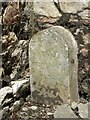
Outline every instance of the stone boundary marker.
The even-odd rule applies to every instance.
[[[30,80],[32,96],[40,102],[41,100],[50,102],[54,101],[55,103],[59,100],[61,100],[65,103],[79,102],[78,101],[78,91],[77,72],[78,64],[77,59],[77,55],[78,51],[77,44],[71,32],[70,32],[66,29],[60,26],[54,26],[47,29],[41,31],[36,34],[32,37],[30,42],[29,45],[29,56],[30,74]]]

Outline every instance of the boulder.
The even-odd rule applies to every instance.
[[[75,0],[77,1],[69,0],[71,1],[65,0],[64,2],[62,1],[59,2],[60,8],[64,13],[76,13],[84,9],[85,8],[89,7],[88,4],[89,3],[85,0],[86,1]]]
[[[61,17],[61,15],[58,10],[55,6],[53,1],[49,0],[47,1],[49,2],[42,2],[38,1],[38,2],[36,1],[38,0],[34,1],[34,11],[36,14],[43,15],[49,17]]]
[[[84,104],[83,103],[79,103],[78,108],[80,117],[83,118],[88,118],[88,103]]]
[[[90,10],[86,9],[87,10],[83,10],[83,11],[77,14],[84,20],[89,20],[90,19],[89,12],[90,14]]]
[[[78,118],[71,109],[69,105],[68,104],[64,104],[64,105],[59,106],[56,110],[54,114],[54,118]]]

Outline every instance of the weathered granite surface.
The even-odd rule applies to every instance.
[[[89,7],[89,3],[85,0],[85,1],[76,0],[78,1],[74,0],[76,1],[71,0],[71,1],[66,0],[61,2],[60,0],[59,4],[61,9],[64,13],[76,13],[81,11],[85,8]]]
[[[41,100],[41,96],[43,96],[44,100],[50,98],[50,102],[53,99],[57,100],[55,99],[58,97],[60,98],[64,101],[62,102],[78,101],[78,96],[77,71],[77,45],[75,40],[73,36],[69,31],[64,28],[60,26],[54,26],[39,32],[35,35],[33,36],[29,45],[29,56],[30,70],[31,78],[30,76],[31,86],[31,90],[34,92],[31,94],[35,96],[34,97],[40,96],[40,100]]]
[[[88,118],[89,112],[88,106],[89,108],[88,104],[89,105],[88,103],[84,104],[83,103],[79,103],[78,108],[80,117],[83,118]]]
[[[44,2],[38,1],[37,3],[37,0],[35,0],[34,3],[34,12],[40,15],[43,15],[49,17],[60,17],[61,16],[61,12],[60,14],[57,8],[56,8],[53,1],[49,0],[47,2],[43,1]],[[48,3],[48,4],[47,5],[47,3]]]
[[[54,114],[54,118],[77,118],[77,117],[72,110],[68,104],[64,104],[64,105],[59,106],[56,110]]]
[[[83,10],[83,11],[78,13],[79,17],[80,15],[82,19],[85,20],[89,20],[90,18],[90,10],[86,9],[87,10]]]
[[[12,93],[12,88],[8,86],[1,88],[0,91],[0,108],[2,104],[2,103],[4,100],[6,96],[7,95]]]
[[[20,79],[17,81],[11,81],[11,83],[13,94],[15,97],[21,97],[24,93],[24,91],[27,91],[28,93],[29,89],[29,79],[24,80]]]

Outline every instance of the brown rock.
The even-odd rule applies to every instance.
[[[12,24],[18,22],[20,18],[20,14],[19,7],[15,4],[11,5],[7,5],[9,6],[7,7],[6,8],[3,15],[3,23],[6,24]]]

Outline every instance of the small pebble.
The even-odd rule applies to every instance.
[[[48,112],[47,115],[49,116],[54,114],[55,113]]]
[[[36,106],[31,106],[30,108],[33,110],[37,110],[38,107]]]
[[[71,108],[74,109],[78,107],[78,103],[74,102],[71,104]]]
[[[23,106],[22,111],[28,111],[28,108],[24,107]]]

